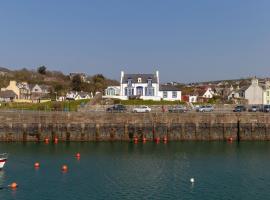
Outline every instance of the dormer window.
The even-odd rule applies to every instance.
[[[128,87],[131,87],[132,83],[132,79],[130,78],[128,78]]]
[[[142,81],[143,80],[139,77],[138,79],[138,83],[141,83]]]
[[[152,79],[149,78],[147,81],[148,86],[152,86]]]

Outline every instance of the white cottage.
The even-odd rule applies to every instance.
[[[181,91],[176,87],[172,85],[160,85],[159,88],[159,96],[164,100],[172,101],[176,100],[180,100],[181,102]]]
[[[121,71],[120,86],[120,97],[123,99],[127,99],[131,97],[138,97],[145,100],[159,100],[161,99],[159,95],[159,73],[157,70],[155,74],[125,74],[124,71]]]

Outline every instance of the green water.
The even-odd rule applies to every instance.
[[[19,185],[18,190],[0,189],[0,200],[53,200],[123,199],[227,199],[243,199],[247,200],[262,199],[270,199],[270,142],[243,142],[239,144],[222,142],[170,142],[166,144],[156,144],[152,143],[140,144],[117,143],[60,143],[56,145],[37,144],[31,143],[24,144],[20,143],[0,143],[0,152],[9,152],[9,160],[4,170],[0,172],[0,186],[5,187],[15,180]],[[63,173],[60,168],[63,164],[67,164],[69,168],[68,173]],[[32,166],[37,160],[42,166],[37,170]],[[76,152],[81,152],[81,159],[77,160],[74,156]],[[190,183],[191,177],[195,178],[195,184]]]

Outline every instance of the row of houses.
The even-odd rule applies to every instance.
[[[231,100],[243,99],[247,101],[248,104],[256,105],[263,104],[270,104],[270,81],[260,82],[259,81],[257,78],[252,78],[251,83],[251,84],[240,88],[240,87],[235,88],[237,89],[232,90],[230,94],[228,95],[228,99]]]
[[[1,88],[0,95],[0,101],[3,102],[17,101],[24,102],[40,102],[41,99],[45,99],[49,100],[50,87],[46,85],[33,84],[29,84],[26,82],[22,82],[10,81],[9,85],[5,88]],[[81,91],[70,91],[64,96],[58,96],[57,100],[60,101],[70,100],[74,100],[89,99],[93,97],[93,94]]]
[[[208,102],[211,98],[217,97],[226,101],[232,101],[235,103],[243,102],[249,104],[270,104],[270,81],[260,82],[257,78],[253,78],[250,80],[245,80],[245,86],[239,87],[240,81],[238,81],[238,85],[234,86],[227,84],[219,83],[215,85],[213,84],[194,86],[187,85],[185,86],[187,90],[181,91],[180,87],[177,87],[177,84],[161,84],[160,81],[159,72],[157,71],[152,74],[127,74],[121,71],[120,78],[120,85],[114,86],[108,86],[105,92],[104,98],[115,98],[119,99],[124,100],[135,98],[146,100],[157,100],[155,101],[166,100],[173,101],[177,100],[194,103],[199,102]]]
[[[1,88],[0,95],[0,101],[4,101],[6,102],[16,100],[28,100],[37,101],[41,99],[41,98],[45,98],[49,93],[49,86],[45,85],[33,84],[29,84],[25,82],[22,82],[10,81],[9,85],[7,87],[3,88]]]

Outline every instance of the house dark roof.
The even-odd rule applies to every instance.
[[[172,85],[160,85],[159,88],[160,91],[182,91],[180,89]]]
[[[147,83],[148,78],[149,79],[152,79],[152,83],[157,83],[157,78],[155,74],[124,74],[123,81],[123,83],[127,83],[128,81],[128,79],[132,79],[132,80],[133,83],[137,83],[138,82],[138,78],[139,78],[143,79],[141,81],[141,83]]]
[[[11,90],[8,90],[4,91],[0,91],[0,98],[15,98],[18,96]]]

